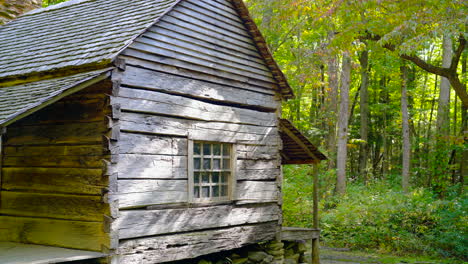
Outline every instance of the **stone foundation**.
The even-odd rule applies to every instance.
[[[312,264],[312,249],[311,240],[298,240],[296,241],[273,241],[249,246],[234,250],[199,257],[195,259],[172,262],[169,264]]]

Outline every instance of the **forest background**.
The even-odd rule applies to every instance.
[[[468,115],[467,73],[468,2],[461,0],[245,0],[278,63],[283,70],[297,96],[283,104],[283,116],[289,119],[330,158],[320,166],[320,221],[322,232],[322,242],[329,246],[374,251],[447,257],[457,261],[468,261],[468,202],[465,180],[468,174]],[[312,192],[311,167],[299,166],[285,166],[284,203],[284,225],[312,227]],[[65,0],[43,0],[44,7]]]

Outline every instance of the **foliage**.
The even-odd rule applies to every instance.
[[[334,176],[322,173],[320,183],[322,187],[320,207],[321,212],[320,221],[324,243],[336,247],[347,247],[355,249],[378,249],[381,253],[419,254],[436,255],[446,257],[468,258],[468,218],[467,214],[468,204],[468,198],[466,194],[459,196],[454,188],[448,192],[448,196],[443,200],[439,200],[432,191],[426,188],[418,188],[407,194],[403,194],[398,184],[389,187],[389,181],[377,180],[366,186],[359,182],[355,182],[349,185],[347,194],[341,197],[330,196],[333,186],[328,184]],[[290,226],[312,227],[312,182],[306,166],[285,166],[284,200],[284,224]]]
[[[43,0],[42,3],[43,7],[47,7],[51,5],[57,4],[62,2],[69,1],[67,0]]]

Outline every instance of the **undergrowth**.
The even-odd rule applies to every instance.
[[[332,195],[334,177],[333,172],[320,175],[320,220],[322,240],[328,245],[334,247],[343,247],[362,250],[375,250],[382,253],[407,254],[421,254],[433,256],[456,258],[467,261],[468,243],[467,233],[468,219],[466,214],[468,203],[467,193],[461,195],[454,192],[442,200],[429,190],[422,188],[413,189],[410,193],[404,194],[399,187],[390,180],[378,180],[366,185],[356,182],[348,183],[347,194],[340,197]],[[312,180],[309,166],[285,166],[284,195],[284,226],[312,227]]]

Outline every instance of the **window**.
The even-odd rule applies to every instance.
[[[194,141],[189,140],[189,198],[190,202],[209,202],[228,201],[232,199],[234,190],[235,165],[234,144],[210,142]]]

